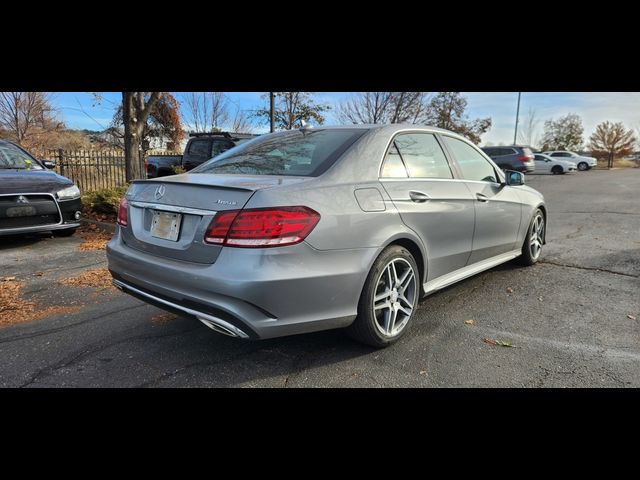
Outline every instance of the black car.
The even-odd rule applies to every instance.
[[[151,155],[146,158],[145,162],[147,173],[147,178],[156,178],[176,174],[175,167],[181,167],[182,159],[182,155]]]
[[[530,173],[535,171],[534,155],[530,147],[513,145],[511,146],[482,147],[482,150],[503,170],[512,170]]]
[[[78,221],[81,216],[81,202],[79,189],[72,181],[49,170],[55,166],[53,162],[39,161],[22,148],[10,142],[0,140],[0,236],[45,231],[50,231],[57,236],[71,236],[80,225]]]
[[[256,137],[258,135],[223,132],[216,132],[214,133],[192,133],[186,146],[182,160],[182,165],[185,170],[190,170],[198,166],[208,160],[240,144]]]

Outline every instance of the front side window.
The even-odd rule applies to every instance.
[[[456,159],[460,167],[463,178],[467,180],[492,182],[497,184],[497,175],[492,165],[477,150],[467,143],[461,140],[447,136],[443,136],[447,146],[452,152]]]
[[[189,173],[268,175],[315,176],[320,175],[333,165],[342,154],[365,133],[365,129],[322,129],[289,131],[271,135],[266,135],[229,150],[199,166]]]
[[[441,147],[433,134],[423,133],[415,133],[411,134],[402,134],[397,136],[394,142],[407,169],[409,177],[414,178],[434,178],[451,179],[453,176],[447,160]]]
[[[572,157],[570,156],[572,155],[567,152],[555,152],[550,156],[557,157]]]
[[[25,169],[42,170],[43,168],[27,154],[14,146],[5,144],[6,145],[0,145],[0,169]]]

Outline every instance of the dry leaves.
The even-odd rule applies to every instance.
[[[70,313],[74,313],[82,309],[78,306],[71,307],[59,306],[52,306],[42,309],[37,307],[36,303],[24,300],[21,290],[25,285],[21,282],[16,282],[12,280],[6,280],[0,283],[0,326],[7,326],[25,322],[37,320],[54,315],[60,315]]]
[[[511,342],[486,338],[485,337],[482,341],[490,345],[496,346],[507,347],[514,347]]]
[[[469,320],[465,320],[464,323],[468,325],[472,325],[476,322],[474,320],[470,319]]]
[[[509,287],[506,290],[507,293],[512,293],[514,292],[513,288]]]
[[[636,320],[637,318],[636,316],[629,314],[628,313],[627,317],[632,320]]]
[[[174,314],[166,312],[167,313],[163,313],[153,316],[151,320],[154,323],[162,325],[166,324],[178,318],[178,316]]]
[[[93,269],[87,270],[74,277],[66,278],[59,282],[65,285],[83,287],[89,287],[101,289],[115,288],[112,284],[112,277],[107,268],[97,268]]]
[[[79,236],[83,239],[83,243],[80,245],[79,250],[84,251],[105,250],[107,244],[112,237],[112,234],[98,229],[95,224],[91,224],[87,227],[82,227],[78,229],[77,234]]]

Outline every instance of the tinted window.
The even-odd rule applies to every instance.
[[[189,154],[193,155],[202,156],[209,156],[209,150],[210,142],[207,140],[196,140],[191,143],[189,150]]]
[[[434,135],[428,134],[417,133],[415,134],[406,134],[397,136],[394,142],[407,169],[409,176],[413,178],[453,178],[452,174],[445,156]]]
[[[535,155],[535,160],[538,161],[546,161],[546,158],[541,156],[542,155]]]
[[[25,169],[42,170],[42,167],[34,160],[21,150],[9,144],[0,145],[0,169]]]
[[[491,157],[496,156],[496,149],[494,148],[483,148],[482,150],[489,156]]]
[[[229,149],[234,147],[234,144],[232,142],[222,141],[214,141],[212,146],[211,157],[214,157],[224,152]]]
[[[552,153],[551,156],[556,157],[568,157],[572,156],[568,153],[566,152],[554,152],[556,153]]]
[[[467,180],[497,182],[496,174],[492,165],[475,149],[470,145],[465,142],[448,136],[443,136],[448,147],[452,152],[460,166],[463,178]]]
[[[407,178],[408,175],[397,148],[394,142],[389,150],[385,158],[385,159],[381,175],[382,177],[391,178]]]
[[[328,169],[353,143],[365,133],[366,129],[335,129],[325,130],[316,129],[304,131],[297,130],[263,136],[227,151],[194,169],[189,173],[235,174],[318,176]]]
[[[511,155],[515,152],[514,151],[512,148],[499,148],[498,150],[497,148],[497,152],[496,156],[500,156]]]

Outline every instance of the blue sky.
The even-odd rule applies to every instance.
[[[581,92],[577,93],[565,92],[522,92],[520,121],[523,122],[530,108],[535,109],[537,116],[540,120],[538,128],[541,132],[544,120],[572,113],[582,116],[586,141],[597,125],[604,120],[621,121],[629,127],[640,127],[640,92]],[[94,96],[87,92],[61,92],[54,94],[54,103],[69,128],[85,128],[95,130],[105,128],[109,123],[121,99],[120,92],[103,92],[103,99],[99,106],[95,104]],[[492,129],[482,137],[483,143],[512,143],[516,110],[517,92],[463,92],[468,101],[468,114],[470,118],[483,117],[491,117],[493,121]],[[227,96],[230,102],[244,110],[253,110],[263,107],[267,102],[261,97],[265,92],[228,92]],[[349,92],[316,92],[316,100],[333,105],[350,96]],[[326,124],[334,124],[338,122],[330,111],[326,116]],[[180,100],[181,92],[175,92],[176,97]]]

